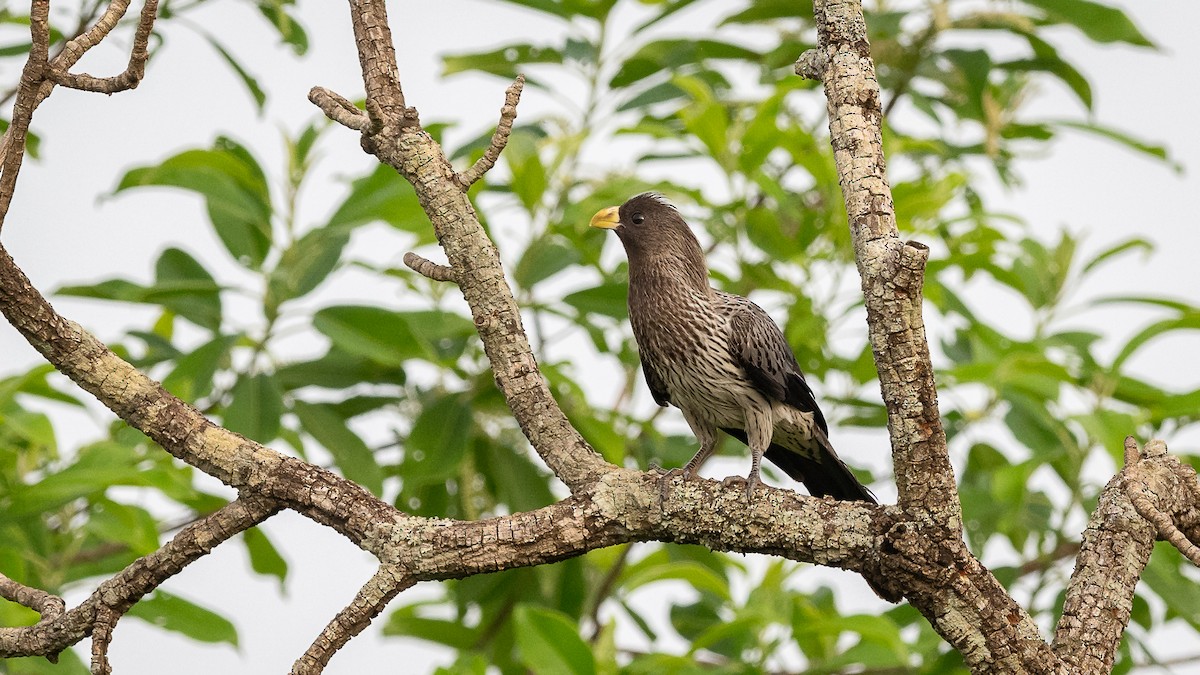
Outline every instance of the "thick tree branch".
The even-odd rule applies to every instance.
[[[416,111],[407,108],[401,87],[392,36],[388,22],[385,3],[371,0],[350,0],[353,30],[366,94],[366,108],[375,129],[391,135],[401,128],[418,126]],[[385,132],[381,127],[388,127]]]
[[[848,217],[867,311],[868,331],[887,411],[899,505],[906,516],[885,535],[881,549],[882,587],[906,596],[960,652],[974,672],[1053,672],[1059,665],[1028,614],[1019,607],[962,542],[962,518],[955,478],[939,413],[932,365],[922,317],[922,285],[928,250],[924,245],[900,241],[883,152],[881,101],[860,0],[815,0],[813,9],[818,30],[818,47],[797,60],[796,73],[810,77],[818,74],[826,92],[831,140]]]
[[[869,333],[886,406],[900,506],[928,510],[934,518],[952,530],[961,531],[961,516],[954,474],[949,461],[946,439],[938,411],[936,389],[921,311],[921,288],[928,251],[922,246],[900,241],[882,147],[880,96],[860,0],[816,0],[814,10],[818,31],[818,54],[801,56],[796,72],[809,73],[819,64],[827,98],[830,134],[853,239],[866,304]]]
[[[108,650],[111,643],[113,630],[121,615],[109,608],[101,606],[96,609],[96,618],[92,631],[92,648],[90,669],[93,675],[111,675],[112,669],[108,657]]]
[[[559,408],[541,375],[524,330],[516,301],[504,278],[498,251],[480,224],[469,199],[455,178],[456,174],[437,143],[418,126],[415,109],[405,107],[383,3],[375,0],[350,0],[350,8],[366,92],[367,109],[373,125],[363,132],[362,146],[382,162],[394,168],[412,184],[442,246],[477,327],[499,387],[527,439],[557,477],[573,490],[595,481],[610,466],[586,443]]]

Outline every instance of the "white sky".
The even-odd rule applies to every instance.
[[[110,97],[59,90],[37,113],[34,127],[43,140],[43,161],[26,163],[4,234],[5,245],[41,290],[118,276],[148,281],[157,254],[167,246],[181,246],[221,273],[234,273],[195,201],[176,192],[147,190],[103,201],[125,167],[152,164],[184,148],[209,145],[216,133],[227,133],[250,145],[265,163],[281,161],[278,124],[295,131],[317,113],[306,100],[308,88],[319,84],[356,99],[362,92],[346,8],[342,3],[302,3],[304,22],[310,29],[311,53],[298,69],[247,4],[219,2],[193,18],[250,65],[272,97],[269,113],[257,120],[240,83],[194,33],[175,27],[139,90]],[[1088,46],[1063,29],[1055,42],[1093,80],[1097,120],[1167,146],[1188,171],[1179,174],[1104,141],[1076,135],[1064,137],[1047,158],[1023,164],[1024,188],[992,194],[1048,235],[1063,225],[1085,234],[1092,250],[1135,233],[1160,243],[1149,260],[1131,260],[1109,268],[1109,292],[1167,293],[1197,301],[1199,224],[1194,202],[1200,191],[1200,133],[1192,120],[1200,106],[1200,49],[1193,33],[1200,24],[1200,4],[1183,0],[1123,3],[1142,29],[1163,48],[1161,52]],[[293,514],[282,514],[266,526],[292,565],[285,598],[280,598],[273,581],[248,574],[242,546],[227,544],[189,568],[165,587],[236,618],[242,650],[202,646],[127,618],[119,624],[110,656],[119,673],[283,672],[372,573],[371,559],[333,533]],[[438,3],[393,3],[391,8],[405,93],[426,120],[460,119],[464,137],[494,123],[506,84],[498,79],[463,75],[441,80],[438,53],[483,50],[521,38],[538,42],[557,26],[532,14],[469,0],[444,0]],[[405,640],[378,640],[375,626],[336,656],[326,672],[426,672],[445,657]],[[1200,380],[1195,333],[1159,342],[1134,364],[1146,377],[1173,388],[1195,387]],[[152,310],[59,298],[55,306],[105,339],[116,339],[133,323],[146,324]],[[327,157],[322,180],[362,172],[374,161],[362,154],[354,133],[334,129],[320,145]],[[27,368],[38,358],[11,328],[0,331],[6,374]],[[344,194],[341,181],[329,190],[312,190],[301,208],[316,223]],[[1050,88],[1034,108],[1056,118],[1077,115],[1078,107],[1067,93]],[[405,249],[377,251],[378,242],[398,242],[388,234],[356,239],[356,253],[396,264]],[[84,63],[93,75],[117,72],[121,57],[110,51]],[[537,89],[529,88],[522,105],[524,115],[553,107]],[[93,437],[95,426],[58,425],[67,442]],[[587,160],[600,170],[624,161],[593,147]],[[1114,331],[1128,335],[1149,318],[1124,326],[1128,313],[1115,317]],[[359,287],[337,292],[367,302],[379,291]],[[409,590],[394,606],[434,589]],[[1,81],[13,82],[12,64],[0,70]]]

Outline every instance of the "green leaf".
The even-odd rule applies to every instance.
[[[308,37],[303,27],[285,10],[285,6],[293,3],[289,1],[277,0],[259,0],[258,7],[263,16],[273,25],[280,36],[281,41],[290,46],[295,54],[299,56],[306,54],[309,44]]]
[[[222,315],[220,288],[208,271],[187,252],[176,248],[167,248],[156,263],[156,284],[148,290],[144,302],[157,303],[200,326],[216,331],[220,326]]]
[[[342,389],[365,383],[403,385],[406,380],[405,371],[397,366],[382,365],[362,356],[348,353],[332,346],[326,354],[317,359],[285,365],[276,370],[276,380],[285,391],[290,391],[308,386]]]
[[[664,580],[681,580],[686,582],[698,591],[710,593],[728,602],[731,598],[728,581],[711,569],[693,561],[672,561],[649,567],[639,567],[621,580],[621,587],[624,592],[630,592],[642,586]]]
[[[443,56],[443,76],[468,71],[479,71],[511,79],[516,77],[528,64],[562,64],[564,55],[559,49],[548,47],[539,47],[529,44],[512,44],[487,52],[447,55]]]
[[[1158,542],[1142,575],[1142,579],[1159,597],[1167,608],[1167,619],[1180,618],[1187,622],[1194,630],[1200,630],[1200,587],[1190,580],[1183,572],[1183,568],[1190,565],[1169,542]]]
[[[410,481],[415,485],[432,484],[450,477],[456,472],[465,454],[474,431],[471,409],[460,395],[445,395],[426,407],[416,419],[407,439],[401,471],[406,483]]]
[[[218,138],[211,150],[189,150],[169,158],[156,166],[136,168],[126,173],[119,182],[115,193],[141,186],[171,186],[191,190],[204,198],[210,220],[224,246],[239,263],[257,269],[261,264],[270,248],[272,237],[270,220],[273,210],[264,174],[258,164],[246,150],[231,139]]]
[[[342,253],[350,238],[349,226],[314,229],[296,241],[284,252],[275,268],[270,272],[266,310],[269,317],[286,301],[304,296],[318,287],[338,265]]]
[[[19,518],[52,511],[77,499],[101,495],[110,487],[116,485],[144,485],[143,471],[137,464],[132,449],[120,443],[107,441],[83,447],[72,465],[58,471],[49,473],[33,484],[12,484],[8,486],[7,494],[0,498],[0,521]],[[10,412],[3,415],[3,423],[8,429],[28,434],[31,429],[40,428],[38,433],[49,434],[52,442],[53,430],[45,416],[28,413],[21,415]],[[42,422],[35,428],[24,417],[31,417]]]
[[[1126,361],[1144,345],[1155,338],[1167,333],[1183,330],[1200,330],[1200,310],[1195,309],[1184,313],[1180,317],[1163,320],[1146,327],[1129,340],[1114,359],[1112,366],[1114,372],[1119,371]]]
[[[416,338],[408,324],[399,313],[372,306],[337,306],[320,310],[314,317],[313,324],[316,329],[331,339],[333,345],[343,352],[364,357],[383,365],[397,367],[419,352]]]
[[[532,242],[523,254],[514,271],[514,279],[521,288],[530,289],[540,282],[579,262],[581,258],[579,251],[571,242],[561,235],[549,233]]]
[[[375,221],[384,221],[396,229],[417,234],[417,244],[432,243],[435,239],[430,225],[411,185],[392,168],[382,164],[377,166],[371,173],[352,181],[349,195],[335,211],[325,227],[337,230],[347,229]]]
[[[226,643],[234,646],[238,646],[238,633],[233,623],[213,611],[160,589],[140,601],[132,607],[128,614],[164,629],[180,633],[191,639],[208,643]]]
[[[1169,153],[1165,146],[1157,145],[1143,141],[1123,132],[1096,124],[1069,120],[1061,120],[1048,123],[1054,126],[1063,127],[1085,132],[1111,140],[1130,149],[1159,160],[1166,164],[1179,174],[1184,169],[1179,162],[1170,157]]]
[[[443,645],[461,651],[471,650],[478,642],[478,631],[463,625],[460,621],[429,618],[417,615],[421,605],[415,604],[399,608],[390,615],[382,630],[384,635],[411,637]]]
[[[361,438],[349,428],[344,419],[337,415],[329,405],[295,401],[293,410],[305,431],[327,450],[345,477],[360,484],[377,496],[382,494],[383,473],[371,450]]]
[[[555,16],[561,18],[569,18],[573,15],[567,3],[562,0],[503,0],[503,2],[523,7]]]
[[[1112,259],[1130,251],[1140,250],[1147,254],[1153,251],[1154,247],[1152,243],[1146,239],[1139,237],[1135,237],[1123,241],[1108,248],[1092,257],[1082,268],[1082,274],[1086,274]]]
[[[548,186],[548,177],[546,168],[539,154],[537,139],[533,135],[522,133],[514,133],[510,137],[504,156],[511,174],[510,187],[526,209],[531,215],[535,214]]]
[[[984,119],[983,94],[988,86],[988,80],[992,65],[991,58],[988,52],[984,50],[947,49],[941,54],[951,62],[962,76],[969,102],[969,114],[973,119]]]
[[[273,376],[263,373],[241,376],[233,387],[231,400],[223,413],[223,425],[230,430],[262,443],[268,443],[277,437],[280,429],[283,407],[282,394]]]
[[[627,293],[625,282],[608,282],[595,287],[586,289],[572,293],[563,298],[563,302],[573,307],[582,314],[600,314],[620,320],[628,318]]]
[[[636,28],[633,32],[638,33],[679,11],[685,9],[697,0],[666,0],[655,4],[662,6],[662,10]]]
[[[612,78],[608,86],[614,89],[623,89],[644,79],[660,73],[673,73],[685,66],[700,64],[707,59],[756,61],[760,56],[758,52],[736,44],[707,39],[664,39],[645,44],[624,62],[618,72]]]
[[[195,402],[211,393],[215,374],[226,363],[230,352],[240,335],[221,335],[177,359],[174,370],[163,380],[163,386],[171,393],[188,402]]]
[[[1013,71],[1040,71],[1052,74],[1068,86],[1089,111],[1093,106],[1093,98],[1091,86],[1085,76],[1070,63],[1062,59],[1054,47],[1031,32],[1024,32],[1023,34],[1034,53],[1033,58],[1012,61],[996,64],[1001,68]]]
[[[1154,47],[1153,43],[1144,35],[1122,10],[1106,5],[1088,0],[1022,0],[1027,4],[1044,11],[1048,20],[1058,23],[1067,23],[1076,27],[1090,39],[1102,43],[1123,42],[1137,46]]]
[[[792,19],[801,14],[793,0],[755,0],[745,9],[729,16],[722,20],[721,25],[741,23],[753,23],[766,22],[777,19]]]
[[[58,372],[51,364],[44,364],[32,368],[27,372],[0,380],[0,401],[9,401],[17,393],[25,394],[78,407],[84,407],[83,403],[77,398],[53,388],[47,380],[47,375]]]
[[[236,58],[229,52],[212,36],[204,31],[199,31],[230,67],[239,78],[254,101],[257,113],[261,116],[264,111],[266,99],[266,94],[259,85],[257,79],[246,70]]]
[[[595,675],[595,661],[589,646],[579,637],[577,625],[565,614],[546,608],[523,604],[514,610],[515,633],[523,664],[536,675]]]
[[[396,312],[369,306],[337,306],[321,310],[314,317],[314,326],[331,339],[335,347],[350,354],[366,357],[381,365],[398,367],[406,360],[414,358],[450,365],[461,355],[469,337],[474,334],[474,324],[460,315],[441,311]]]
[[[255,527],[243,532],[242,540],[247,550],[252,569],[257,573],[276,577],[280,581],[281,588],[286,579],[289,565],[260,527]]]

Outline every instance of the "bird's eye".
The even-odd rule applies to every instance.
[[[637,213],[632,216],[631,220],[633,224],[638,225],[642,224],[645,219],[641,213]]]

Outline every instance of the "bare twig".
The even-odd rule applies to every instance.
[[[371,127],[371,122],[366,113],[359,109],[350,101],[333,91],[320,87],[314,87],[310,90],[308,98],[311,102],[318,106],[327,117],[339,124],[358,131],[363,131]]]
[[[30,12],[31,48],[17,91],[11,123],[0,143],[0,228],[2,228],[9,209],[24,156],[26,139],[34,110],[51,92],[57,81],[77,88],[110,93],[135,87],[143,76],[149,35],[152,29],[157,9],[157,0],[147,0],[136,33],[128,67],[125,72],[113,78],[100,79],[85,75],[71,75],[68,71],[85,53],[109,35],[119,23],[130,5],[129,0],[112,0],[105,11],[91,28],[66,44],[63,49],[53,60],[49,60],[49,39],[48,0],[34,0]]]
[[[804,51],[794,64],[794,73],[804,78],[815,81],[819,81],[823,78],[826,65],[824,54],[820,49],[815,48]]]
[[[394,566],[384,564],[360,590],[351,604],[342,610],[324,629],[301,658],[296,661],[291,671],[292,675],[313,675],[322,672],[331,657],[352,638],[364,630],[395,596],[415,583],[416,579]]]
[[[24,157],[26,139],[34,110],[40,101],[38,91],[43,82],[43,74],[47,66],[49,43],[49,0],[36,0],[31,4],[30,19],[31,49],[22,73],[10,125],[0,142],[0,227],[2,227],[11,203],[17,179]]]
[[[435,263],[413,252],[407,252],[403,258],[404,264],[416,272],[426,277],[436,281],[448,282],[457,282],[454,271],[449,267]]]
[[[97,607],[95,622],[92,632],[91,669],[92,675],[111,675],[112,670],[107,654],[111,643],[113,630],[121,615],[107,607]]]
[[[127,67],[123,72],[115,76],[99,78],[86,74],[74,74],[52,62],[46,72],[47,78],[60,85],[75,89],[110,94],[136,88],[144,76],[145,65],[149,57],[148,51],[149,37],[153,29],[157,13],[158,0],[145,0],[134,38]],[[106,30],[96,30],[102,24],[98,23],[93,29],[96,33],[104,33],[98,38],[91,38],[98,42],[115,26],[115,21],[111,26],[105,25]],[[128,0],[123,1],[122,15],[128,6]]]
[[[23,585],[0,573],[0,597],[28,608],[40,614],[43,621],[54,619],[62,615],[65,609],[65,602],[59,597],[38,589]]]
[[[493,168],[508,141],[517,113],[517,107],[525,80],[524,75],[518,75],[516,79],[506,90],[505,102],[501,110],[500,119],[490,141],[489,145],[482,156],[467,170],[460,174],[455,174],[454,179],[463,190],[467,189],[481,178],[488,171]]]

